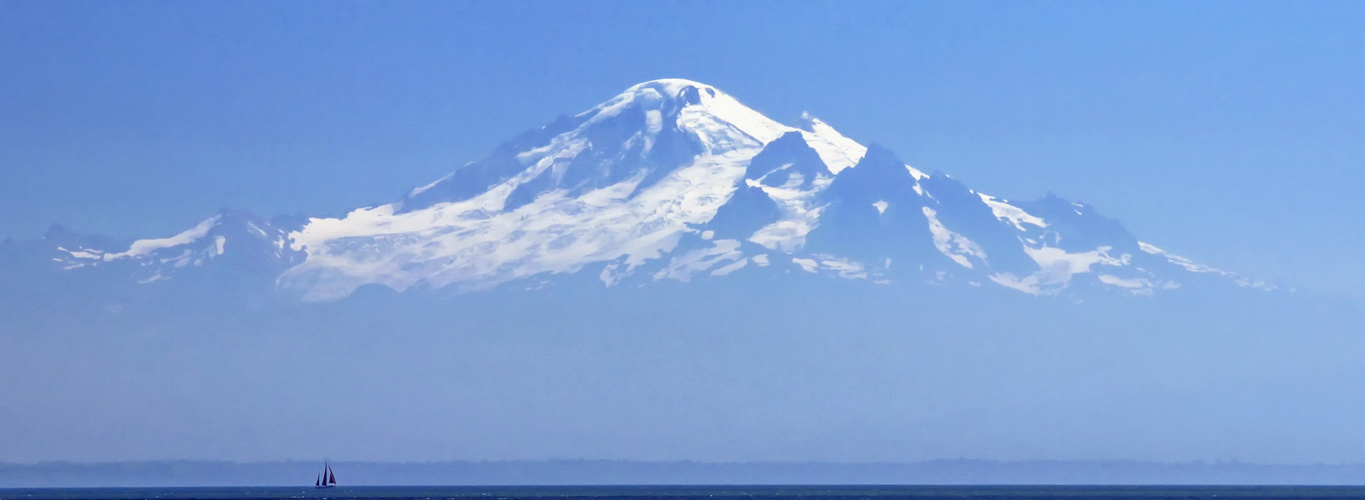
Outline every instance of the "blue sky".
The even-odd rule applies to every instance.
[[[226,206],[273,214],[338,215],[353,207],[387,202],[487,153],[511,135],[603,101],[638,81],[677,76],[715,85],[771,117],[787,121],[808,110],[857,140],[884,144],[924,171],[944,170],[978,190],[1010,198],[1038,198],[1049,192],[1093,204],[1144,240],[1196,260],[1305,289],[1365,299],[1365,196],[1365,101],[1359,95],[1365,84],[1365,3],[957,2],[762,2],[264,3],[81,2],[0,2],[0,238],[33,239],[54,221],[84,232],[139,238],[172,234]]]

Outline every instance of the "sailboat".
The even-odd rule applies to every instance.
[[[330,465],[325,463],[324,471],[319,475],[315,481],[315,488],[328,488],[335,487],[336,483],[335,476],[330,467]]]

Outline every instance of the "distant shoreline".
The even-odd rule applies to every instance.
[[[279,500],[304,498],[339,499],[430,500],[434,498],[520,500],[622,500],[626,499],[669,500],[751,499],[840,500],[884,499],[941,500],[981,499],[1133,499],[1137,500],[1254,498],[1275,499],[1318,499],[1359,498],[1365,495],[1365,486],[1257,486],[1239,485],[1217,486],[1178,485],[915,485],[804,485],[682,486],[619,485],[615,486],[502,486],[487,487],[393,486],[354,487],[326,490],[295,487],[135,488],[90,488],[0,489],[0,498],[34,500],[131,500],[151,498],[162,500]]]
[[[1350,485],[1365,483],[1365,464],[1325,465],[1283,465],[1218,462],[1163,463],[1130,461],[997,461],[964,459],[900,463],[752,462],[731,463],[582,460],[394,463],[331,461],[341,487],[362,486],[444,485],[455,486],[584,485],[738,485],[887,484],[910,485],[1007,485],[1030,484],[1069,485]],[[226,461],[140,461],[97,463],[49,462],[30,464],[0,463],[0,488],[153,487],[275,487],[312,486],[319,461],[230,462]]]

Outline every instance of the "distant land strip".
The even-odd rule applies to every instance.
[[[809,485],[813,484],[998,485],[1042,484],[1063,485],[1365,485],[1365,464],[1259,464],[1236,462],[1161,463],[1134,461],[998,461],[961,459],[898,463],[755,462],[725,463],[680,461],[660,462],[596,460],[395,462],[331,461],[341,486],[440,485],[444,486],[531,485]],[[26,464],[0,463],[0,488],[151,487],[270,486],[312,486],[322,460],[312,461],[241,462],[219,461],[149,461],[96,463],[50,462]]]

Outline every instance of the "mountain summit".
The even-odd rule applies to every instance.
[[[1088,206],[1054,197],[1022,203],[977,192],[943,173],[929,175],[902,162],[890,149],[858,143],[807,113],[790,126],[774,121],[712,86],[679,78],[643,82],[590,109],[526,132],[501,145],[486,158],[468,164],[390,204],[357,209],[341,218],[314,218],[290,228],[247,214],[227,211],[171,238],[140,240],[114,249],[54,241],[53,259],[65,273],[132,263],[130,278],[149,285],[173,277],[180,269],[211,264],[238,250],[251,255],[251,269],[274,276],[277,290],[309,302],[342,299],[364,285],[381,285],[398,291],[419,288],[471,291],[519,283],[535,288],[569,276],[591,275],[608,287],[630,282],[680,281],[744,274],[819,275],[886,286],[920,284],[1004,287],[1035,296],[1098,291],[1148,295],[1210,277],[1245,286],[1266,287],[1167,253],[1132,236],[1119,223],[1102,217]]]

